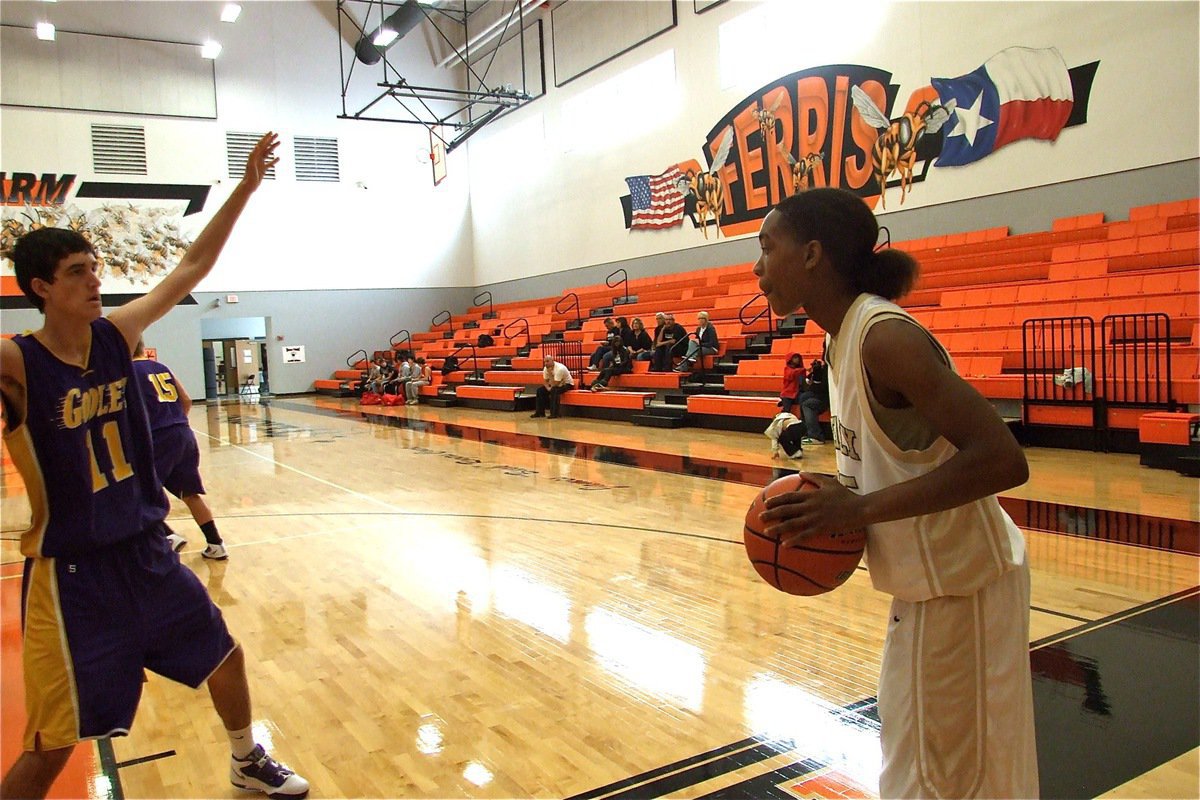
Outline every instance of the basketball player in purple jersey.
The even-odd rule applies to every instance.
[[[0,797],[45,797],[78,741],[127,734],[140,698],[144,668],[195,688],[205,683],[232,744],[230,780],[238,787],[286,798],[306,797],[309,783],[271,758],[251,737],[251,705],[243,651],[230,636],[220,612],[194,574],[181,566],[165,537],[166,496],[155,473],[150,431],[130,355],[145,328],[181,301],[211,269],[249,199],[276,158],[277,136],[268,132],[247,159],[245,175],[172,272],[148,293],[103,317],[97,259],[89,242],[75,231],[43,228],[22,236],[11,253],[20,289],[46,317],[40,331],[0,342],[0,386],[6,444],[24,480],[32,507],[31,527],[21,535],[21,551],[26,558],[23,579],[23,668],[28,719],[22,754],[0,783]]]
[[[207,545],[200,555],[207,559],[226,560],[228,555],[218,531],[213,514],[204,498],[205,492],[199,469],[199,449],[187,419],[192,403],[191,398],[167,366],[146,356],[143,342],[139,339],[133,355],[133,365],[149,422],[153,443],[156,472],[165,489],[183,501],[205,537]],[[172,532],[166,536],[176,552],[181,551],[188,541],[183,536]]]

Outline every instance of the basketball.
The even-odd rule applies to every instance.
[[[834,534],[819,534],[806,538],[794,546],[784,547],[763,533],[765,526],[761,518],[769,498],[785,493],[815,489],[817,485],[796,474],[775,480],[756,495],[745,516],[744,542],[748,558],[760,576],[774,587],[789,594],[808,596],[823,594],[836,588],[850,578],[862,557],[866,543],[865,530]]]

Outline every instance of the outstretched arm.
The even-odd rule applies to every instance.
[[[108,317],[123,334],[132,351],[146,327],[166,314],[169,310],[186,297],[211,270],[250,197],[258,188],[267,172],[278,160],[274,153],[279,141],[275,133],[269,132],[260,139],[248,157],[244,175],[229,197],[191,245],[177,267],[149,292],[112,312]]]
[[[864,342],[862,356],[876,397],[889,405],[908,404],[938,433],[957,448],[957,452],[945,462],[922,476],[863,495],[854,494],[830,477],[805,475],[821,487],[810,493],[789,493],[770,499],[764,518],[772,535],[782,535],[786,544],[820,531],[833,532],[853,530],[869,524],[917,516],[953,508],[1021,484],[1028,480],[1028,467],[1023,451],[990,403],[946,365],[921,329],[908,322],[888,321],[875,325]]]

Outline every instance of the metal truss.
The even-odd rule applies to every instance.
[[[524,34],[526,13],[533,4],[526,0],[516,0],[511,11],[504,19],[498,35],[490,35],[473,51],[467,29],[469,19],[483,4],[476,1],[470,9],[467,1],[430,4],[422,3],[418,6],[425,20],[454,53],[442,65],[457,63],[465,67],[467,87],[414,85],[388,60],[387,47],[364,45],[390,15],[405,3],[400,0],[337,0],[342,109],[339,119],[379,121],[422,125],[451,152],[482,127],[533,99],[524,86],[488,87],[487,76],[511,26],[515,25],[521,52],[522,76],[526,74],[526,57]],[[345,32],[355,36],[359,46],[373,48],[381,55],[382,79],[374,82],[372,99],[355,112],[346,107],[352,86],[360,87],[371,81],[370,72],[379,77],[374,67],[366,65],[356,55],[357,46],[347,46]],[[361,12],[362,24],[349,12]],[[461,50],[456,41],[465,42]],[[482,74],[476,67],[484,64]]]

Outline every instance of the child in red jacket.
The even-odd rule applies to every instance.
[[[792,352],[788,355],[783,374],[783,381],[779,404],[782,413],[789,413],[792,406],[796,403],[801,392],[807,374],[802,357],[799,353]]]

